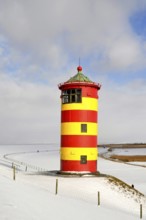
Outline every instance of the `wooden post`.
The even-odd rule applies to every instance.
[[[98,190],[98,206],[100,206],[100,192]]]
[[[16,169],[14,165],[13,167],[13,180],[17,179],[16,178]]]
[[[140,219],[142,219],[142,204],[140,204]]]
[[[57,196],[58,192],[58,179],[56,179],[56,188],[55,193]]]

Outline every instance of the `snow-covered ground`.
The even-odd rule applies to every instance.
[[[133,156],[136,155],[134,156],[140,155],[138,156],[146,155],[146,148],[113,148],[112,150],[108,151],[109,148],[107,147],[100,147],[99,150],[99,155],[100,153],[103,157],[104,155],[104,158],[108,158],[107,159],[111,157],[109,156],[116,155],[124,155],[131,156],[129,155]],[[137,166],[141,166],[146,167],[146,161],[139,161],[137,162],[126,162],[127,164]],[[124,173],[125,175],[125,170]],[[115,161],[116,163],[116,160]],[[121,177],[121,174],[120,175]]]
[[[146,155],[146,148],[125,148],[127,149],[123,148],[113,148],[112,150],[112,154],[119,155]]]
[[[47,175],[40,175],[40,170],[44,174],[46,170],[59,170],[59,146],[51,144],[42,146],[36,145],[30,145],[12,146],[10,145],[0,146],[0,219],[5,220],[35,220],[58,219],[62,220],[69,219],[83,219],[88,220],[101,219],[115,219],[122,220],[120,219],[130,220],[139,219],[140,204],[143,204],[143,218],[146,218],[146,206],[145,199],[139,197],[126,190],[125,191],[117,186],[111,183],[104,177],[68,177],[70,178]],[[130,185],[134,183],[134,187],[146,195],[146,181],[145,168],[114,162],[99,158],[98,163],[98,170],[102,173],[110,174],[119,178]],[[12,163],[9,159],[16,161],[17,166],[16,179],[15,181],[13,180]],[[100,206],[97,205],[97,192],[100,192]],[[55,193],[56,179],[58,179],[58,193],[56,196]],[[6,160],[7,157],[10,161]],[[6,158],[3,158],[4,154]]]

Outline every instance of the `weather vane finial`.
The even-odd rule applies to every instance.
[[[77,68],[78,72],[81,72],[82,71],[82,67],[80,65],[80,56],[79,59],[79,66]]]

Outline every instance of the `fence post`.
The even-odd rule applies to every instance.
[[[16,169],[14,165],[13,167],[13,180],[17,179],[16,178]]]
[[[57,196],[58,192],[58,179],[56,179],[56,188],[55,193]]]
[[[140,204],[140,219],[142,219],[142,204]]]
[[[98,206],[100,206],[100,192],[98,190]]]

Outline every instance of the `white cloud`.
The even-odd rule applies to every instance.
[[[60,114],[59,109],[60,101],[58,88],[43,86],[36,85],[29,83],[19,83],[8,78],[1,76],[0,85],[0,107],[1,105],[0,112],[0,143],[28,143],[33,142],[38,143],[46,143],[59,140],[59,132]]]
[[[128,1],[103,0],[95,1],[84,0],[76,1],[78,0],[70,1],[64,0],[60,1],[56,0],[47,0],[17,1],[19,0],[12,1],[9,0],[0,2],[0,10],[1,14],[0,19],[0,25],[4,35],[18,48],[24,51],[30,51],[35,58],[39,56],[39,60],[50,63],[50,65],[59,67],[61,66],[65,66],[67,61],[67,56],[81,56],[83,57],[92,55],[92,53],[101,54],[105,61],[104,65],[109,65],[110,67],[125,68],[131,66],[133,63],[136,67],[137,56],[144,57],[143,50],[140,45],[140,39],[135,37],[135,33],[133,32],[129,22],[129,18],[132,14],[134,12],[142,7],[146,7],[144,1],[131,0],[127,2]],[[133,58],[129,58],[131,54],[133,54]],[[125,57],[125,53],[128,58],[127,60]]]
[[[141,50],[141,46],[139,42],[135,39],[129,36],[125,36],[123,37],[119,37],[115,43],[110,46],[109,53],[109,63],[111,64],[111,68],[114,69],[125,69],[131,67],[129,68],[133,69],[141,65],[142,65],[143,58]]]
[[[0,143],[42,143],[59,142],[60,136],[60,92],[57,86],[37,85],[31,83],[15,81],[2,75],[0,77]],[[112,84],[111,81],[103,80],[103,85],[99,93],[99,142],[104,143],[138,142],[146,142],[145,131],[146,124],[145,117],[146,110],[145,97],[146,95],[145,82],[140,80],[134,81],[124,86],[117,86],[116,84]]]
[[[124,86],[118,86],[105,82],[106,88],[104,86],[100,92],[99,107],[99,138],[100,142],[105,143],[111,143],[132,142],[130,143],[138,142],[138,143],[146,141],[145,133],[146,121],[145,122],[146,106],[145,97],[146,95],[145,82],[136,80]]]
[[[60,120],[60,102],[59,98],[60,94],[56,84],[67,80],[76,73],[76,64],[79,57],[86,62],[88,67],[95,66],[95,72],[101,72],[94,77],[103,85],[100,92],[99,115],[99,136],[100,142],[141,142],[146,141],[144,129],[146,125],[144,121],[146,108],[145,103],[145,82],[142,78],[122,85],[112,84],[110,77],[113,71],[122,71],[130,74],[131,70],[135,71],[146,66],[145,56],[146,52],[146,43],[141,38],[136,36],[129,22],[130,16],[135,12],[146,7],[146,1],[130,0],[79,0],[60,0],[33,0],[29,1],[17,0],[0,0],[0,80],[0,143],[5,142],[9,143],[16,142],[50,142],[59,140]],[[88,70],[85,74],[90,77],[92,71]],[[101,76],[105,69],[108,75]],[[48,86],[41,83],[44,79]]]

